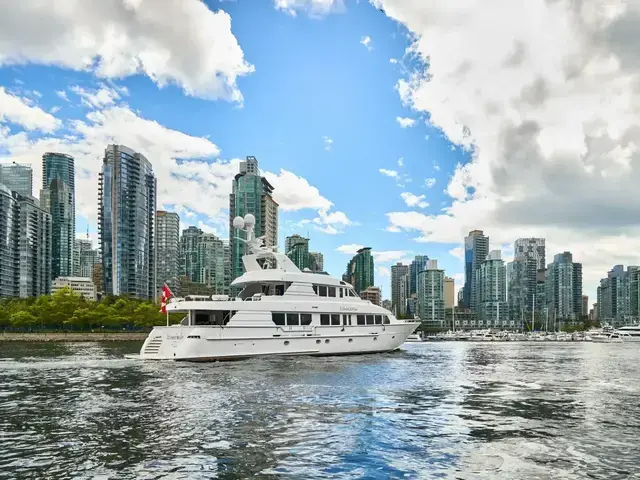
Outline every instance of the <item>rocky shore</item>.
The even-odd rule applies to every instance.
[[[0,332],[0,342],[8,341],[31,342],[94,342],[117,341],[144,341],[149,333],[143,332],[95,332],[91,333],[87,332],[73,333],[69,332],[47,333],[24,333]]]

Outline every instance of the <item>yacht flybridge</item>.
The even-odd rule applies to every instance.
[[[166,306],[167,312],[184,312],[185,316],[179,324],[154,327],[142,346],[140,357],[144,359],[202,361],[226,360],[269,355],[330,355],[384,352],[397,349],[420,323],[397,320],[388,310],[361,299],[350,284],[323,274],[300,270],[287,256],[262,245],[262,238],[254,238],[255,217],[249,215],[234,218],[234,228],[244,230],[248,240],[239,239],[246,243],[249,253],[242,257],[245,273],[233,281],[231,285],[242,289],[236,299],[221,295],[205,296],[190,296],[170,299]]]

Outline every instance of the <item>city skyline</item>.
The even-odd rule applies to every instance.
[[[620,258],[620,252],[640,252],[640,229],[630,219],[637,217],[632,197],[637,178],[635,116],[625,112],[638,94],[625,79],[639,72],[624,70],[626,50],[615,42],[594,50],[590,39],[609,38],[603,30],[612,20],[583,19],[586,13],[547,2],[536,4],[535,14],[550,33],[586,41],[562,42],[550,51],[523,17],[509,11],[510,18],[493,29],[490,49],[472,37],[481,27],[477,4],[460,5],[460,19],[451,19],[438,1],[418,6],[400,2],[392,9],[382,0],[376,9],[370,2],[324,3],[326,9],[316,9],[320,2],[262,1],[248,10],[235,2],[183,2],[194,7],[181,13],[174,5],[165,13],[181,19],[179,33],[194,39],[185,52],[171,39],[177,33],[153,15],[148,2],[135,2],[140,14],[105,11],[102,17],[81,5],[78,15],[53,11],[46,1],[29,10],[21,4],[6,14],[28,19],[56,17],[63,32],[88,32],[90,42],[77,42],[71,34],[61,45],[49,36],[16,38],[2,45],[0,73],[0,157],[3,162],[29,163],[34,167],[33,186],[42,185],[38,167],[45,152],[64,152],[76,159],[76,232],[97,239],[95,187],[105,144],[124,144],[151,159],[160,185],[157,208],[178,213],[186,224],[199,226],[222,239],[228,238],[228,196],[239,162],[248,155],[259,157],[264,175],[274,187],[280,210],[278,245],[295,232],[312,238],[316,250],[325,254],[325,270],[339,276],[348,258],[341,247],[368,243],[376,254],[376,283],[387,289],[389,269],[395,262],[424,254],[436,259],[460,288],[462,237],[473,228],[483,229],[508,263],[512,240],[521,237],[546,237],[549,255],[569,250],[584,266],[584,291],[593,300],[602,274],[618,263],[639,264],[636,258]],[[100,55],[111,47],[93,26],[105,21],[143,43],[128,41],[110,57]],[[577,58],[591,66],[611,57],[612,69],[577,68],[566,85],[564,67]],[[150,53],[173,61],[149,64],[149,56],[141,55],[139,44],[153,46]],[[450,43],[435,41],[445,29],[466,49],[452,49]],[[221,42],[211,41],[212,32],[220,32]],[[151,26],[140,23],[146,17],[154,19]]]

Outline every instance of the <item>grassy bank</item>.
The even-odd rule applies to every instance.
[[[92,333],[86,332],[77,332],[79,333],[65,332],[37,333],[0,332],[0,342],[12,341],[29,342],[93,342],[116,341],[144,341],[149,333],[143,332],[96,332]]]

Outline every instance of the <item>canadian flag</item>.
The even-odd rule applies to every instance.
[[[166,306],[168,302],[169,298],[170,298],[174,295],[173,294],[169,288],[165,283],[163,286],[161,301],[161,308],[160,312],[164,314],[166,314],[167,313]]]

